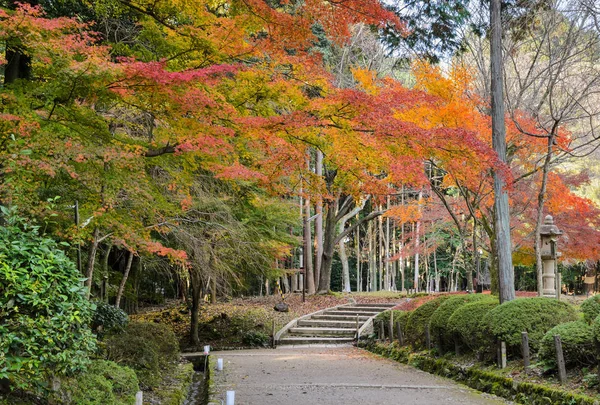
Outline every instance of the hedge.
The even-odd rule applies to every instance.
[[[482,325],[490,337],[490,344],[494,344],[493,339],[506,342],[507,350],[512,355],[520,353],[521,346],[522,332],[527,331],[529,336],[530,348],[532,352],[536,352],[545,333],[558,324],[578,320],[578,315],[574,307],[567,303],[542,297],[516,299],[505,303],[489,311],[482,320]]]
[[[479,294],[465,294],[452,296],[446,300],[435,310],[430,319],[430,327],[432,338],[436,340],[442,349],[446,350],[451,349],[454,345],[454,337],[449,328],[448,321],[455,311],[466,304],[482,300],[487,298],[490,296]]]
[[[425,303],[413,311],[408,317],[406,327],[406,339],[416,347],[425,347],[425,331],[426,327],[429,323],[431,317],[441,304],[449,298],[449,296],[445,295]]]
[[[491,310],[499,305],[498,298],[491,296],[485,296],[485,298],[479,301],[468,303],[458,308],[450,317],[447,322],[449,331],[453,336],[457,336],[464,345],[470,350],[481,353],[490,349],[489,342],[485,335],[481,322],[485,315]]]
[[[591,324],[600,314],[600,293],[599,295],[595,295],[585,300],[581,305],[581,309],[583,313],[585,321]]]
[[[557,365],[556,360],[554,335],[559,335],[561,339],[564,358],[567,368],[592,366],[596,364],[596,355],[593,332],[593,327],[584,321],[575,321],[561,324],[556,326],[548,331],[544,336],[541,343],[539,354],[540,359],[549,369],[556,369]]]

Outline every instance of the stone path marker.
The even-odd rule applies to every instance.
[[[215,398],[225,400],[225,392],[234,390],[236,394],[236,405],[340,405],[391,404],[414,405],[449,404],[474,405],[496,405],[509,403],[477,392],[453,382],[350,346],[324,347],[280,347],[274,350],[250,350],[219,352],[213,354],[223,358],[226,363],[223,373],[214,373]]]

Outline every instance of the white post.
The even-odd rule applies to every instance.
[[[204,348],[204,354],[207,355],[208,355],[210,351],[210,347],[209,345],[205,345]]]
[[[218,358],[217,361],[217,371],[223,371],[223,360],[222,358]]]
[[[143,393],[142,391],[138,391],[136,394],[136,400],[135,404],[138,405],[143,405]]]
[[[226,405],[234,405],[235,403],[235,391],[227,391],[226,396]]]

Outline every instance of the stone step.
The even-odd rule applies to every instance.
[[[321,344],[345,344],[352,343],[355,339],[352,337],[294,337],[287,335],[283,337],[278,341],[278,345],[298,345]]]
[[[351,309],[345,309],[343,310],[333,310],[325,311],[321,314],[328,315],[344,315],[349,316],[364,315],[373,316],[378,314],[382,311],[355,311]]]
[[[289,335],[320,336],[341,335],[354,336],[356,332],[356,328],[336,328],[314,327],[294,327],[289,329]]]
[[[377,307],[373,306],[367,307],[356,307],[352,306],[350,307],[345,307],[338,309],[341,310],[349,310],[359,312],[382,312],[390,309],[392,307]]]
[[[327,315],[321,314],[317,314],[319,315],[313,315],[310,320],[326,320],[349,321],[356,321],[356,314],[353,315],[355,316],[349,315],[343,315],[331,314]],[[371,317],[368,315],[359,315],[358,318],[359,318],[359,322],[363,322],[369,319]]]
[[[356,320],[338,320],[316,319],[308,319],[304,320],[298,320],[298,327],[322,327],[345,328],[356,328]],[[364,322],[359,321],[359,326],[362,326]]]
[[[394,303],[356,303],[358,304],[353,304],[349,307],[364,307],[362,308],[369,307],[383,308],[387,309],[395,307],[398,304]]]

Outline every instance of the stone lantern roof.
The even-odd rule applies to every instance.
[[[554,236],[561,235],[562,233],[554,223],[553,218],[550,214],[545,217],[544,224],[541,226],[540,231],[540,235],[545,236]]]

